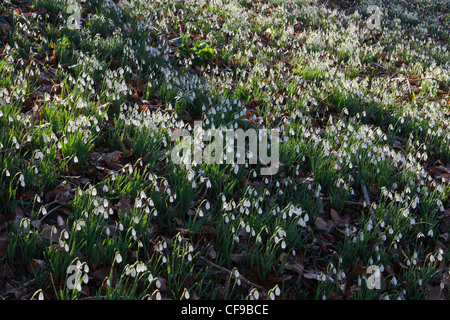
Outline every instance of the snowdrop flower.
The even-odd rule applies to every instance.
[[[397,281],[396,277],[393,277],[391,281],[391,283],[395,286],[397,286]]]

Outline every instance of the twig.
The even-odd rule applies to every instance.
[[[442,84],[446,89],[447,92],[449,88],[445,82],[441,80],[434,78],[426,78],[412,79],[408,79],[410,78],[406,79],[409,81],[415,81],[413,82],[418,81],[429,80],[433,80],[438,82]]]
[[[351,201],[344,201],[345,204],[354,205],[360,206],[364,206],[364,203]]]
[[[346,200],[345,199],[344,203],[350,205],[364,206],[364,203],[352,201]],[[331,199],[327,197],[323,197],[325,198],[321,198],[322,200],[327,201],[331,201]]]
[[[369,212],[372,217],[374,214],[374,212],[372,208],[371,207],[371,203],[367,189],[366,185],[365,185],[364,181],[361,181],[362,190],[364,199],[365,199],[366,203],[369,207]]]
[[[407,81],[410,88],[410,82],[413,82],[427,80],[433,80],[438,82],[442,84],[446,90],[447,92],[449,88],[445,82],[441,80],[434,78],[424,78],[412,79],[405,77],[397,77],[399,78],[394,78],[390,79],[390,81],[397,80]]]
[[[25,142],[18,146],[20,147],[18,149],[14,147],[15,148],[3,149],[5,150],[0,150],[0,153],[7,153],[20,150],[22,148],[26,148],[30,146],[31,145],[30,142],[27,141]]]
[[[323,205],[322,198],[319,197],[318,200],[319,198],[319,214],[320,216],[324,216],[325,214],[325,213]]]
[[[61,204],[49,211],[40,219],[32,221],[31,223],[34,227],[39,228],[42,222],[55,211],[63,206],[63,203],[57,200],[55,200],[50,203],[44,206],[48,207],[53,204],[57,204],[55,203]]]
[[[201,257],[201,260],[207,263],[211,266],[223,272],[233,275],[233,272],[208,260],[204,257]],[[259,286],[259,285],[252,282],[245,278],[241,275],[239,274],[238,278],[247,284],[251,286],[261,290],[267,293],[267,290],[263,287]]]
[[[25,283],[19,285],[18,289],[22,289],[28,287],[30,285],[34,285],[36,280],[34,279],[31,280]]]
[[[87,296],[89,297],[85,297],[77,300],[102,300],[106,298],[106,296],[98,296],[100,297],[94,296]]]

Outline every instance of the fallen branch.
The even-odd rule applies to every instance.
[[[19,148],[12,148],[1,150],[0,149],[0,153],[5,153],[16,152],[23,148],[29,148],[27,147],[31,146],[30,142],[27,141],[25,142],[20,145],[19,144]]]
[[[371,206],[371,202],[369,196],[366,185],[365,185],[364,181],[361,181],[362,191],[363,192],[363,196],[367,205],[369,206],[369,212],[371,216],[375,216],[373,215],[375,214]]]
[[[31,223],[35,228],[39,228],[43,221],[59,208],[63,207],[63,203],[57,200],[55,200],[50,203],[44,206],[47,207],[48,207],[53,204],[59,204],[59,205],[49,211],[40,219],[32,221]]]
[[[349,205],[364,206],[364,203],[360,202],[350,201],[346,200],[345,202],[344,200],[344,203]],[[326,201],[331,201],[331,199],[327,197],[323,197],[322,199],[321,197],[321,200]]]
[[[86,297],[78,299],[79,300],[103,300],[107,297],[105,296],[89,296],[87,297]]]
[[[201,257],[200,259],[205,262],[209,264],[211,266],[221,271],[230,275],[234,275],[235,274],[231,271],[208,260],[204,257]],[[250,281],[239,274],[238,278],[242,281],[249,285],[258,289],[266,293],[267,293],[267,290],[263,287]]]
[[[410,81],[414,81],[412,82],[418,81],[429,80],[433,80],[438,82],[441,83],[446,90],[447,92],[449,88],[448,86],[444,81],[434,78],[425,78],[413,79],[409,79],[409,78],[406,80]]]

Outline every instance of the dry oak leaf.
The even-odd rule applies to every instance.
[[[315,221],[315,225],[317,228],[317,229],[329,232],[331,229],[333,225],[331,222],[328,222],[321,218],[322,217],[317,217]]]

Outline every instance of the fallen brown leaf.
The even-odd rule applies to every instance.
[[[6,21],[2,23],[1,28],[2,34],[5,36],[7,36],[12,28],[10,24]]]
[[[332,227],[332,223],[326,221],[320,217],[317,217],[315,221],[315,227],[316,225],[317,229],[322,230],[329,232],[330,231]]]
[[[433,286],[428,286],[427,291],[428,289],[428,295],[426,299],[429,300],[442,300],[446,299],[444,297],[440,286],[436,286],[432,287]]]
[[[231,259],[234,263],[238,265],[242,263],[243,260],[246,255],[247,254],[240,253],[238,254],[233,254],[231,255]]]
[[[303,275],[304,271],[304,266],[301,262],[297,261],[293,261],[292,263],[286,265],[286,268],[287,270],[298,274],[298,275],[300,279]]]
[[[0,237],[0,257],[1,259],[4,255],[7,249],[10,242],[10,241],[7,235]]]
[[[209,259],[214,261],[216,258],[216,252],[212,246],[208,246],[206,249],[206,257]]]
[[[320,279],[320,275],[313,271],[309,270],[310,271],[306,271],[303,273],[303,277],[307,279],[315,280],[319,280]]]
[[[43,260],[31,258],[30,262],[27,267],[29,272],[32,274],[34,272],[38,272],[43,268],[45,268],[45,263]]]

